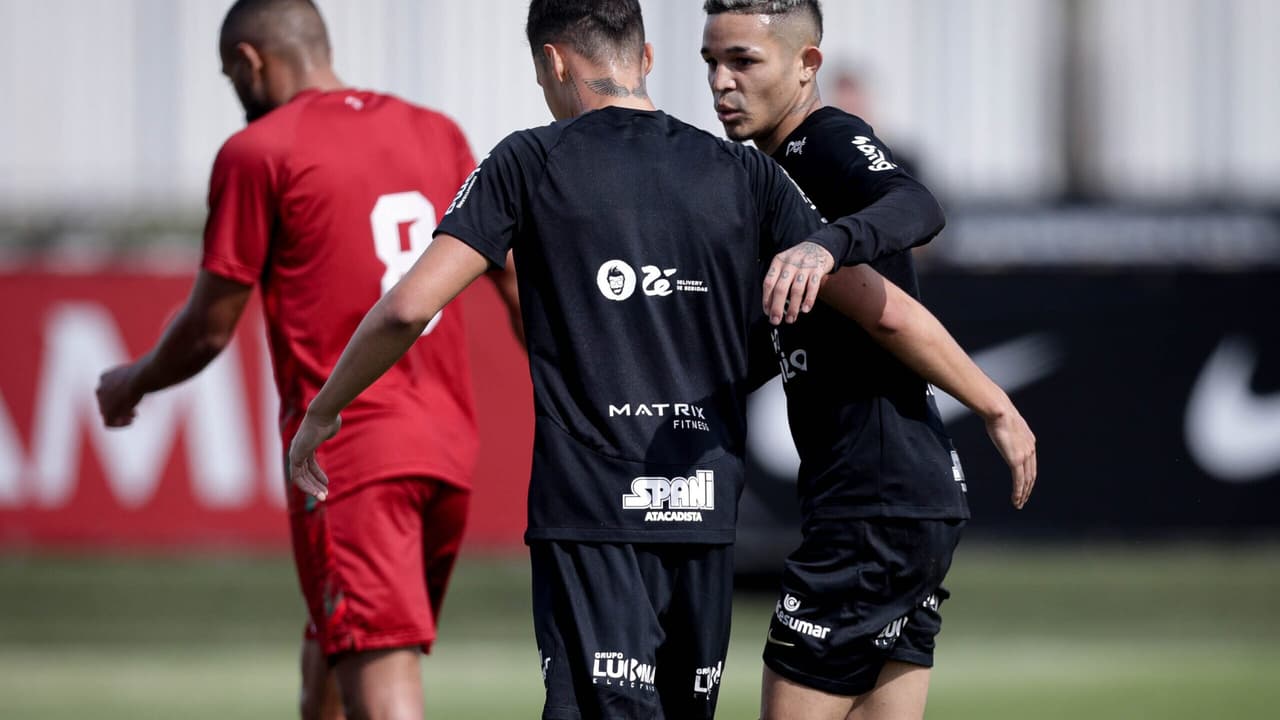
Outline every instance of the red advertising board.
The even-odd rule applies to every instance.
[[[233,344],[199,376],[175,388],[145,398],[132,428],[104,430],[97,414],[94,389],[102,369],[138,356],[153,344],[167,320],[183,303],[192,278],[166,275],[119,273],[69,275],[10,271],[0,279],[0,461],[0,547],[129,548],[286,547],[288,540],[283,498],[283,460],[276,424],[277,402],[259,307],[248,308]],[[482,280],[458,299],[467,324],[481,438],[481,450],[467,539],[471,547],[514,548],[521,544],[532,437],[531,391],[524,353],[512,336],[505,310],[490,284]]]

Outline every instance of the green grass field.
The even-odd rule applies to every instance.
[[[966,544],[956,558],[928,717],[965,719],[1280,718],[1280,547],[1273,545],[1215,546],[1092,546],[1071,550]],[[260,718],[294,716],[296,643],[302,626],[291,564],[281,558],[92,559],[24,556],[0,558],[0,717],[8,719],[96,718]],[[541,686],[529,620],[527,571],[523,560],[463,559],[449,599],[436,652],[423,664],[429,716],[453,720],[538,717]],[[772,596],[743,594],[738,597],[733,644],[722,688],[719,718],[756,718],[759,653]]]

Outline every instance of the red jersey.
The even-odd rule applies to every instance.
[[[212,173],[202,267],[211,273],[248,286],[260,283],[277,386],[281,401],[280,427],[286,449],[310,402],[324,383],[363,316],[399,279],[429,244],[438,218],[475,165],[462,131],[446,117],[386,95],[356,90],[324,92],[307,90],[231,137],[219,151]],[[330,478],[332,497],[366,482],[400,476],[430,476],[465,487],[470,483],[478,448],[469,366],[459,305],[446,307],[407,354],[344,411],[341,433],[319,449],[318,460]]]

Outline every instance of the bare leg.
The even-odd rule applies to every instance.
[[[780,676],[766,665],[763,671],[761,709],[762,720],[845,720],[854,706],[856,697],[834,695],[801,685]]]
[[[846,720],[923,720],[931,674],[931,668],[895,661],[889,661],[881,671],[874,689],[858,698]]]
[[[336,667],[347,716],[352,720],[422,720],[424,711],[418,648],[412,647],[351,653],[341,656]]]
[[[301,716],[303,720],[344,720],[342,704],[336,674],[329,666],[326,658],[317,642],[313,640],[304,640],[301,653],[302,684],[300,702]]]

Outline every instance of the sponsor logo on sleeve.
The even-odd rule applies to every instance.
[[[479,162],[475,168],[468,176],[455,195],[451,203],[445,210],[444,215],[448,215],[455,210],[464,206],[479,175],[489,155],[485,155]]]
[[[884,151],[872,143],[871,139],[865,136],[857,136],[851,141],[866,157],[869,163],[869,170],[872,172],[878,172],[896,169],[897,165],[889,161]]]

